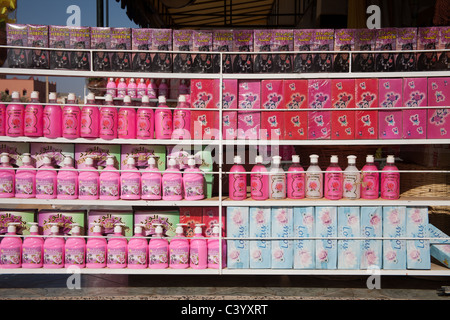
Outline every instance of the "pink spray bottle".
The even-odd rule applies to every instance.
[[[81,235],[80,226],[78,223],[73,223],[71,230],[71,236],[66,240],[65,247],[65,268],[75,267],[82,268],[86,267],[86,260],[85,262],[86,254],[86,242],[84,238],[79,235]]]
[[[110,95],[105,95],[105,106],[100,108],[100,117],[99,115],[100,121],[99,134],[100,138],[107,140],[111,140],[117,138],[118,118],[118,114],[117,109],[114,105],[113,101],[113,97]]]
[[[118,134],[118,138],[123,139],[136,139],[136,111],[132,104],[130,96],[123,96],[123,104],[125,107],[120,108],[118,114],[118,129],[117,127]]]
[[[50,223],[51,227],[50,230],[50,234],[44,241],[44,260],[43,267],[51,269],[62,268],[64,267],[65,257],[64,259],[65,247],[65,241],[63,237],[59,236],[59,227],[58,223]]]
[[[21,224],[17,222],[9,222],[7,229],[7,234],[2,240],[0,244],[1,261],[1,268],[7,269],[14,268],[20,268],[22,264],[22,238],[16,235],[17,227]]]
[[[116,200],[120,199],[120,174],[118,170],[115,166],[115,155],[108,155],[106,161],[106,166],[101,172],[99,176],[99,180],[100,192],[99,198],[102,200]]]
[[[173,126],[172,111],[168,107],[166,103],[166,98],[163,96],[159,96],[158,101],[158,106],[155,112],[155,135],[156,139],[171,139],[173,130]]]
[[[134,236],[129,240],[128,247],[128,269],[143,269],[147,268],[148,264],[148,243],[143,234],[143,224],[135,224],[134,232]]]
[[[289,167],[287,175],[287,197],[290,199],[301,199],[305,198],[305,176],[303,167],[300,164],[300,157],[297,155],[292,155],[292,165]]]
[[[128,244],[127,240],[122,233],[124,224],[118,223],[114,225],[114,233],[109,239],[107,245],[107,267],[115,269],[121,268],[125,268],[127,265],[127,260]]]
[[[232,200],[245,200],[247,197],[247,176],[244,168],[242,164],[241,165],[242,161],[240,156],[234,156],[234,165],[231,167],[229,177],[229,198]]]
[[[73,199],[78,199],[78,170],[77,172],[73,165],[73,160],[71,156],[66,156],[63,161],[63,167],[58,171],[57,176],[57,199],[64,199],[68,200]]]
[[[151,155],[148,160],[148,166],[143,172],[141,178],[141,199],[148,200],[161,200],[161,182],[162,178],[159,170],[156,166],[156,159]]]
[[[168,157],[168,166],[165,172],[162,177],[162,189],[163,193],[162,195],[162,199],[165,200],[177,201],[182,200],[183,196],[182,194],[183,182],[181,171],[177,168],[177,164],[175,159],[171,157]]]
[[[208,261],[208,268],[218,269],[226,267],[226,260],[227,255],[226,250],[226,241],[219,239],[220,235],[220,224],[214,224],[213,228],[212,237],[207,239]],[[222,248],[221,248],[220,242],[222,242]],[[220,250],[222,251],[222,255],[220,255]],[[221,266],[220,262],[223,264]]]
[[[36,170],[28,170],[30,169],[34,169],[34,167],[31,163],[31,155],[28,153],[24,153],[22,156],[22,161],[23,165],[18,168],[15,175],[15,198],[35,198],[36,182]],[[24,168],[26,170],[20,170]]]
[[[194,269],[207,269],[207,244],[206,240],[203,235],[202,226],[205,224],[195,224],[194,234],[194,238],[190,242],[190,267]]]
[[[99,107],[96,105],[94,93],[89,93],[87,97],[87,105],[83,106],[81,113],[81,117],[80,124],[81,122],[80,132],[80,136],[84,138],[99,138]]]
[[[196,167],[196,163],[194,157],[190,156],[188,160],[188,168],[184,169],[183,178],[184,200],[201,200],[205,198],[204,191],[204,185],[205,181],[204,178],[203,173],[200,169]]]
[[[117,97],[122,98],[126,95],[127,95],[127,85],[124,78],[120,78],[119,83],[117,86]]]
[[[53,92],[49,94],[49,104],[44,107],[43,116],[43,133],[44,137],[49,138],[57,138],[62,136],[62,110],[60,105],[57,105],[56,93]]]
[[[147,94],[149,97],[149,99],[157,99],[158,95],[158,87],[156,83],[155,84],[155,79],[151,79],[147,87]]]
[[[144,78],[140,78],[139,83],[137,85],[137,93],[136,97],[138,98],[142,98],[143,96],[147,95],[147,86]]]
[[[92,234],[94,237],[88,238],[86,246],[86,268],[102,268],[106,267],[106,258],[107,242],[103,234],[102,236],[100,223],[91,223],[93,226],[93,230]]]
[[[172,139],[180,139],[187,140],[191,139],[190,131],[191,115],[190,110],[186,110],[190,106],[186,102],[186,98],[184,95],[180,95],[178,99],[178,103],[176,108],[173,113],[173,130]]]
[[[177,269],[184,269],[189,267],[189,240],[185,237],[184,233],[183,226],[187,226],[187,224],[179,223],[176,229],[176,235],[170,242],[169,246],[170,268]]]
[[[39,102],[39,92],[34,90],[31,94],[31,103],[33,104],[29,104],[25,107],[24,122],[25,126],[24,131],[25,136],[34,137],[39,137],[43,136],[43,106]]]
[[[44,242],[43,238],[39,236],[39,230],[37,222],[27,222],[27,224],[30,224],[30,236],[25,237],[22,248],[22,268],[39,268],[43,267],[44,247]]]
[[[378,199],[379,195],[379,172],[369,172],[372,171],[378,171],[378,169],[374,162],[374,156],[369,154],[366,158],[366,164],[363,166],[361,176],[362,183],[361,190],[361,199]]]
[[[126,200],[137,200],[141,198],[140,191],[140,185],[141,175],[139,171],[135,165],[135,160],[133,157],[129,157],[123,170],[125,171],[121,172],[120,178],[121,194],[120,198]]]
[[[130,78],[132,79],[129,79],[129,82],[127,86],[127,95],[131,97],[129,98],[133,98],[132,99],[137,97],[137,85],[134,78]]]
[[[15,172],[12,166],[9,161],[10,161],[8,153],[2,153],[0,156],[0,181],[3,181],[0,185],[0,198],[13,198],[15,194]]]
[[[341,169],[338,164],[338,156],[332,155],[330,160],[330,164],[327,168],[325,174],[325,186],[324,195],[326,199],[334,200],[338,200],[342,198],[343,194],[343,174]]]
[[[259,155],[255,157],[255,164],[252,169],[251,177],[250,181],[251,189],[251,198],[254,200],[264,200],[268,199],[269,178],[266,167],[262,164],[263,160],[262,156]]]
[[[163,237],[163,229],[161,224],[153,223],[154,226],[156,226],[155,231],[155,235],[150,239],[149,246],[149,269],[163,269],[168,268],[168,264],[169,260],[168,261],[169,247],[168,240]]]
[[[63,108],[62,119],[62,127],[63,125],[62,135],[64,138],[71,139],[75,139],[80,137],[81,112],[79,106],[74,105],[76,100],[75,94],[69,92],[67,103]]]
[[[78,194],[79,199],[86,200],[95,200],[99,198],[99,174],[97,170],[94,166],[93,158],[87,157],[85,160],[85,164],[86,166],[79,174],[78,184],[79,188]]]
[[[57,172],[52,164],[51,157],[45,156],[43,160],[43,165],[39,169],[36,174],[36,199],[57,199]]]
[[[154,115],[154,111],[150,107],[149,99],[147,95],[143,95],[141,99],[141,108],[138,108],[136,115],[136,135],[138,139],[153,139],[154,135],[154,121],[155,123]]]
[[[117,90],[116,81],[115,83],[114,78],[109,78],[106,88],[106,94],[108,94],[112,96],[114,99],[117,95]]]
[[[392,154],[387,156],[386,164],[383,168],[381,174],[381,198],[383,199],[394,200],[399,199],[400,193],[400,174],[396,165],[395,164],[395,158]]]
[[[11,93],[12,99],[11,103],[7,105],[6,112],[6,135],[13,137],[24,136],[24,106],[21,104],[17,104],[21,102],[20,101],[19,92],[15,91]]]

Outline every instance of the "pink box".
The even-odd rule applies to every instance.
[[[450,117],[448,117],[450,108],[443,108],[441,109],[427,109],[427,116],[428,121],[427,126],[427,139],[450,139]],[[448,107],[450,99],[450,77],[440,77],[438,78],[428,78],[428,106],[437,106]]]
[[[356,107],[355,98],[355,79],[331,79],[331,95],[332,107],[337,109],[354,108]],[[355,139],[355,110],[350,110],[346,111],[340,110],[338,111],[332,111],[331,120],[331,139],[336,140]]]
[[[238,82],[238,109],[261,109],[261,101],[260,94],[261,96],[260,80],[242,80]],[[237,139],[259,139],[259,135],[261,118],[260,112],[238,111],[238,132]]]
[[[379,107],[378,98],[378,79],[374,78],[366,79],[355,79],[355,85],[356,107],[366,109],[377,108]],[[355,117],[356,139],[377,139],[378,135],[378,111],[374,110],[357,110]]]
[[[313,79],[308,81],[308,109],[318,109],[331,108],[331,79]],[[312,111],[308,113],[308,139],[331,139],[331,111]]]
[[[238,81],[234,79],[224,79],[223,82],[223,87],[222,91],[223,97],[222,99],[223,109],[222,113],[223,121],[222,127],[223,139],[230,140],[235,140],[237,137],[237,111],[223,111],[226,109],[238,109]]]
[[[285,105],[284,103],[283,80],[261,80],[261,101],[262,109],[269,110],[284,109]],[[269,111],[263,111],[261,115],[261,129],[260,133],[261,139],[276,139],[278,140],[283,139],[284,126],[283,124],[284,116],[283,112]]]
[[[219,219],[219,208],[217,207],[203,207],[202,218],[202,223],[205,224],[204,229],[204,233],[206,237],[211,237],[213,232],[213,229],[215,224],[219,224],[220,220]],[[222,211],[222,218],[221,220],[222,236],[226,236],[226,215],[225,217],[226,213],[225,206]]]
[[[202,218],[203,208],[201,207],[180,207],[180,223],[188,225],[183,227],[185,236],[189,237],[193,237],[194,235],[195,224],[201,224],[202,222]]]
[[[401,109],[388,111],[380,110],[379,113],[379,139],[401,139],[403,130],[402,119],[403,93],[403,79],[399,78],[395,78],[391,79],[379,79],[379,92],[380,108],[399,108]]]
[[[190,97],[191,101],[191,108],[196,109],[209,109],[220,108],[220,94],[219,79],[191,79],[191,93]],[[192,110],[191,113],[191,135],[196,140],[201,139],[209,140],[218,139],[220,134],[218,121],[219,121],[218,111]]]
[[[403,139],[425,139],[427,130],[427,109],[408,109],[414,107],[427,106],[428,102],[427,91],[427,78],[404,78],[403,85],[403,104],[404,108],[402,113],[403,117]]]
[[[301,109],[308,109],[308,80],[283,80],[284,104],[284,108],[292,110]],[[307,135],[308,111],[288,111],[284,113],[284,140],[303,140],[307,139]]]

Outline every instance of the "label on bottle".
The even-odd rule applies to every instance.
[[[251,179],[250,183],[251,187],[251,197],[263,197],[263,187],[264,189],[263,181],[264,175],[257,173],[252,173],[251,175]]]
[[[287,180],[288,186],[289,198],[304,198],[305,194],[305,174],[303,173],[288,173],[288,177]]]
[[[363,173],[362,180],[362,187],[361,191],[363,198],[368,198],[366,197],[374,198],[378,198],[378,190],[379,192],[378,182],[379,182],[377,173]]]
[[[174,130],[179,129],[186,129],[186,124],[185,120],[187,115],[187,112],[184,110],[175,110],[173,116],[173,128]]]
[[[334,199],[341,198],[342,194],[342,173],[326,173],[325,178],[326,176],[326,189],[325,191],[328,198]]]
[[[90,108],[83,108],[82,112],[81,113],[81,123],[80,132],[83,134],[87,135],[92,133],[92,127],[91,129],[92,123],[92,118],[93,110]]]
[[[161,179],[159,178],[143,178],[142,181],[142,196],[151,196],[149,195],[156,196],[160,196],[161,194]]]
[[[110,94],[113,98],[116,96],[116,88],[114,87],[110,88],[108,88],[107,87],[106,94]]]
[[[128,135],[129,117],[131,116],[129,111],[125,109],[120,109],[118,115],[118,126],[117,131],[119,136],[126,136]]]
[[[147,252],[146,248],[129,248],[128,251],[128,265],[146,265],[147,263]]]
[[[80,179],[79,182],[79,196],[97,196],[98,194],[98,179]]]
[[[182,195],[182,181],[181,179],[169,180],[164,180],[163,178],[163,194],[165,197],[170,196],[177,196]]]
[[[343,184],[343,197],[349,199],[359,199],[360,197],[360,182],[359,173],[352,174],[344,173]]]
[[[124,247],[112,248],[108,248],[107,251],[107,263],[110,264],[120,264],[122,265],[127,263],[127,249],[125,245]]]
[[[7,134],[10,135],[18,135],[22,134],[24,129],[23,127],[23,123],[24,111],[22,110],[7,110],[7,129],[8,127]]]
[[[137,89],[137,96],[138,98],[142,98],[145,94],[146,96],[146,87],[144,87],[138,86]]]
[[[25,264],[38,264],[42,263],[42,247],[40,246],[23,246],[22,251],[22,263]]]
[[[190,265],[194,265],[198,266],[200,262],[199,253],[198,248],[191,248],[190,251]]]
[[[56,191],[55,188],[55,182],[56,182],[54,178],[40,178],[36,177],[36,195],[54,195]]]
[[[164,248],[158,248],[154,249],[149,249],[149,264],[152,265],[163,264],[167,264],[168,262],[168,254],[166,249]]]
[[[127,195],[131,195],[135,196],[140,194],[140,178],[138,177],[136,178],[121,178],[121,195],[123,196]]]
[[[185,191],[186,197],[201,196],[205,195],[204,194],[204,189],[203,178],[193,181],[185,181]]]
[[[275,175],[270,175],[269,178],[269,183],[270,187],[269,189],[270,195],[268,196],[272,199],[284,199],[286,196],[286,178],[284,174],[277,174]]]
[[[398,199],[399,197],[399,182],[398,184],[399,178],[400,178],[398,173],[382,173],[381,177],[382,179],[381,184],[381,188],[382,198],[387,199]]]
[[[62,195],[75,196],[77,191],[77,179],[75,178],[61,179],[57,179],[57,193],[58,195]]]
[[[0,193],[3,194],[10,194],[14,192],[14,187],[13,189],[14,181],[12,176],[8,176],[0,178]]]
[[[246,174],[240,174],[232,173],[234,174],[230,174],[230,185],[232,188],[229,193],[232,193],[232,198],[238,198],[238,199],[242,198],[246,198],[247,194]]]
[[[65,264],[76,265],[80,265],[84,264],[85,260],[85,251],[83,247],[76,247],[72,248],[66,248],[65,251]]]
[[[101,109],[100,112],[100,133],[102,136],[106,136],[111,137],[115,136],[115,129],[114,127],[116,120],[117,113],[111,110],[105,109],[107,110]]]
[[[220,261],[220,253],[218,248],[211,248],[213,249],[208,249],[208,255],[207,260],[208,264],[213,265],[219,265]]]
[[[311,198],[322,198],[323,194],[322,193],[322,174],[318,173],[307,173],[306,176],[306,197]]]
[[[1,264],[4,265],[16,265],[20,264],[21,260],[21,248],[22,247],[18,246],[17,247],[3,248],[1,250]]]
[[[106,260],[106,247],[104,246],[101,246],[97,247],[86,247],[86,263],[93,264],[104,264]]]
[[[187,247],[175,248],[171,248],[170,251],[170,265],[181,265],[188,264],[189,262],[189,247],[185,246]]]
[[[22,195],[29,195],[33,194],[34,188],[33,178],[31,177],[18,177],[16,176],[15,190],[15,194],[17,195],[21,194]]]
[[[151,137],[153,132],[151,132],[151,124],[153,120],[153,115],[151,111],[147,110],[139,110],[137,114],[137,120],[136,118],[137,124],[137,136],[143,138],[149,138]]]
[[[156,120],[157,125],[161,125],[161,137],[159,138],[171,138],[173,127],[172,120],[172,116],[170,111],[163,111],[157,110],[159,115]]]
[[[126,95],[127,89],[126,87],[121,87],[117,88],[117,95],[118,97],[122,97]]]
[[[62,265],[63,263],[63,247],[59,248],[44,248],[44,264],[47,265]]]
[[[117,197],[119,194],[119,178],[118,178],[114,180],[104,180],[100,179],[100,196],[106,196]]]
[[[63,134],[66,135],[73,136],[77,136],[79,128],[78,129],[78,124],[80,113],[79,111],[68,109],[70,110],[63,110],[63,120],[62,118],[63,124]]]
[[[38,130],[37,125],[38,127],[38,119],[37,112],[38,114],[38,109],[32,106],[28,106],[25,110],[24,121],[25,125],[24,132],[26,134],[36,134]]]
[[[56,125],[59,126],[62,124],[58,123],[52,123],[51,119],[52,115],[52,111],[48,109],[44,109],[43,116],[43,134],[46,136],[50,136],[52,135]]]

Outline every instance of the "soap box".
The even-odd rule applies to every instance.
[[[198,54],[197,53],[193,54],[193,67],[192,71],[195,73],[213,73],[213,55],[210,53],[206,53],[212,51],[213,39],[213,35],[212,31],[206,30],[193,30],[193,51],[203,52]]]
[[[91,27],[91,49],[102,49],[111,50],[111,28],[107,27]],[[93,71],[111,71],[111,56],[110,52],[94,51],[93,56]]]
[[[261,95],[260,80],[240,80],[238,83],[238,109],[261,109]],[[261,117],[260,112],[238,111],[238,132],[237,139],[246,139],[255,140],[259,139]]]
[[[296,110],[299,109],[308,109],[308,80],[304,79],[299,80],[295,79],[285,79],[283,82],[284,101],[285,105],[284,109]],[[284,111],[284,140],[307,140],[308,124],[308,111]]]
[[[70,56],[70,52],[63,49],[70,48],[70,37],[69,28],[66,26],[55,26],[51,25],[49,28],[49,47],[52,48],[60,49],[62,50],[54,51],[55,50],[50,51],[50,69],[70,69],[71,65]]]
[[[312,48],[313,51],[334,51],[334,29],[315,29],[314,34],[314,44]],[[333,71],[333,53],[322,52],[314,54],[314,71],[320,73]]]
[[[25,153],[31,153],[30,148],[30,143],[13,143],[4,142],[0,143],[0,153],[4,152],[9,154],[10,160],[10,164],[14,167],[18,167],[22,165],[22,154]]]
[[[382,28],[380,29],[376,29],[376,51],[387,51],[385,52],[379,52],[375,54],[375,72],[393,72],[396,70],[395,63],[395,53],[390,51],[396,50],[397,38],[397,28]]]
[[[334,59],[333,68],[334,72],[349,72],[349,68],[350,64],[349,62],[350,58],[348,51],[354,51],[355,45],[355,29],[350,29],[346,28],[344,29],[336,29],[334,35],[334,47],[336,51],[346,51],[344,52],[335,54]]]
[[[131,50],[132,46],[131,39],[131,28],[121,27],[111,27],[111,49],[117,50],[111,53],[111,66],[113,71],[117,71],[121,72],[126,71],[132,71],[132,58],[130,52],[120,52],[123,50]]]
[[[120,168],[120,162],[121,156],[120,149],[120,145],[100,145],[80,144],[75,144],[75,167],[79,169],[86,168],[85,161],[87,157],[92,157],[94,161],[94,167],[98,169],[102,169],[106,167],[106,160],[108,155],[114,155],[116,160],[119,162],[119,170]]]
[[[299,73],[307,73],[314,72],[313,63],[313,56],[312,51],[314,43],[314,35],[315,29],[294,29],[294,51],[300,51],[304,53],[296,53],[294,60],[294,72]]]
[[[0,213],[0,234],[4,235],[7,233],[8,225],[11,222],[20,223],[16,227],[16,233],[22,235],[30,235],[30,226],[29,222],[36,222],[36,210],[2,210]]]
[[[213,52],[229,52],[233,51],[233,44],[234,34],[232,29],[226,29],[220,30],[213,30]],[[219,55],[215,55],[213,59],[213,73],[220,73],[222,64],[222,73],[233,73],[233,62],[232,55],[223,53],[222,57]]]
[[[450,96],[450,77],[437,77],[435,78],[428,78],[428,106],[442,106],[443,108],[435,109],[427,109],[427,116],[428,120],[427,127],[427,139],[450,139],[450,118],[449,116],[450,108],[445,108],[449,106]]]
[[[253,34],[253,30],[233,30],[233,52],[243,52],[242,54],[236,55],[232,57],[233,61],[233,69],[234,73],[253,73],[253,66],[254,68],[253,58],[252,54],[254,50]]]
[[[407,240],[407,269],[424,269],[426,270],[431,268],[430,253],[430,240],[420,240],[420,238],[428,238],[428,207],[406,207],[406,232],[408,237],[418,238],[418,240]]]
[[[317,206],[315,209],[315,219],[316,229],[315,231],[316,237],[324,238],[337,237],[337,207],[325,207]],[[315,258],[316,262],[316,269],[337,269],[337,239],[325,239],[316,241],[316,254]]]
[[[355,34],[355,51],[368,51],[354,54],[354,60],[352,63],[352,72],[375,72],[375,59],[374,55],[371,51],[375,50],[376,42],[376,29],[356,29]]]
[[[213,234],[213,229],[215,225],[217,225],[221,224],[222,233],[222,237],[226,235],[226,211],[224,207],[223,206],[222,217],[220,221],[219,212],[219,208],[217,207],[203,207],[202,214],[202,222],[205,226],[204,227],[204,231],[205,237],[211,237]]]
[[[338,207],[338,237],[345,237],[350,238],[355,237],[359,237],[361,232],[360,229],[360,207]],[[361,240],[338,240],[338,269],[360,269],[361,253]]]
[[[254,54],[254,73],[273,73],[273,67],[274,67],[272,50],[273,40],[273,33],[271,29],[258,29],[253,31],[254,37],[254,52],[259,54]]]
[[[201,207],[179,207],[180,213],[180,217],[179,219],[181,224],[185,224],[187,225],[183,227],[185,236],[188,237],[193,237],[194,235],[195,224],[201,224],[202,222],[202,218],[203,208]]]
[[[72,49],[91,49],[90,32],[90,27],[78,26],[69,26],[69,47]],[[72,51],[70,54],[70,58],[71,68],[77,70],[90,70],[90,53],[87,51]]]
[[[438,49],[440,32],[439,27],[418,27],[418,35],[417,50],[433,50]],[[438,57],[436,52],[417,52],[417,71],[435,71],[437,66]]]
[[[293,217],[293,207],[272,207],[272,237],[277,238],[284,238],[293,237],[294,228]],[[272,240],[272,269],[293,269],[293,258],[294,246],[293,240]]]
[[[192,72],[193,68],[193,58],[190,52],[193,51],[193,30],[183,29],[185,30],[173,30],[173,51],[182,51],[184,52],[174,54],[173,65],[173,72],[178,73],[188,73]]]
[[[427,109],[408,109],[412,107],[415,108],[428,105],[428,97],[427,78],[404,78],[403,85],[403,104],[404,108],[402,112],[403,118],[403,139],[425,139],[427,132]]]
[[[28,36],[28,47],[33,47],[34,49],[29,51],[28,60],[28,68],[49,69],[49,52],[38,48],[49,48],[48,30],[48,26],[44,25],[39,25],[27,24]]]
[[[391,207],[385,206],[383,209],[383,237],[406,237],[406,207],[401,206],[397,207]],[[383,240],[383,269],[406,269],[406,240]]]
[[[403,98],[403,79],[399,78],[390,78],[388,79],[379,79],[379,95],[380,107],[389,109],[394,108],[399,108],[395,110],[379,110],[379,118],[378,122],[379,126],[379,139],[401,139],[403,131],[402,119],[403,120],[402,114]]]
[[[152,62],[152,72],[172,72],[173,60],[171,53],[166,53],[163,51],[172,51],[173,47],[172,33],[172,29],[162,29],[156,28],[152,30],[152,42],[151,50],[158,51],[151,54]]]
[[[283,80],[261,80],[261,103],[262,109],[269,110],[284,109],[285,104],[283,100],[284,95],[283,88]],[[268,111],[262,111],[261,118],[261,128],[260,135],[261,139],[276,140],[283,139],[284,125],[283,119],[284,115],[284,112]]]
[[[383,214],[381,206],[373,207],[364,206],[360,208],[361,220],[361,237],[370,238],[379,237],[383,237]],[[362,240],[361,251],[361,258],[360,269],[381,269],[383,260],[382,251],[382,240],[373,240],[368,239]]]
[[[227,207],[226,221],[227,237],[240,238],[245,238],[249,237],[249,207]],[[227,267],[231,269],[249,269],[249,240],[227,240]]]
[[[448,26],[441,26],[440,29],[440,34],[439,49],[450,49],[450,27]],[[447,50],[446,52],[441,52],[439,53],[437,69],[439,70],[448,71],[450,70],[450,54]]]
[[[161,171],[165,170],[166,166],[166,149],[164,146],[156,145],[122,145],[120,153],[120,164],[119,168],[125,166],[128,157],[133,157],[135,160],[135,164],[136,168],[140,169],[144,169],[148,167],[148,160],[150,156],[154,156],[155,158],[158,169]],[[109,153],[116,153],[116,150],[112,150],[110,149]],[[99,164],[103,166],[102,162]],[[104,155],[101,156],[105,157]]]
[[[177,234],[175,233],[178,222],[180,224],[180,216],[179,211],[174,209],[170,210],[150,209],[138,209],[134,211],[134,224],[144,224],[143,232],[145,236],[153,236],[155,233],[155,228],[157,227],[152,224],[157,223],[162,224],[163,231],[163,235],[169,237],[173,237]]]
[[[87,226],[86,221],[86,211],[80,210],[40,210],[38,213],[38,223],[40,234],[47,235],[51,233],[51,223],[58,223],[59,229],[61,235],[70,235],[72,228],[72,224],[77,223],[80,227],[80,231],[81,235],[85,235]]]
[[[114,231],[114,225],[119,223],[125,224],[122,226],[123,235],[130,238],[133,234],[134,228],[134,224],[140,222],[133,222],[133,212],[126,210],[90,210],[87,216],[87,227],[86,225],[88,235],[93,235],[93,231],[94,225],[91,223],[100,223],[102,235],[106,236],[113,235]]]
[[[273,50],[280,52],[287,51],[291,52],[294,51],[293,29],[274,29],[273,32]],[[273,72],[278,73],[292,73],[294,63],[292,54],[285,54],[275,54],[273,59],[274,63]]]
[[[314,207],[294,207],[293,215],[294,223],[294,237],[304,238],[313,237],[315,236],[315,226]],[[315,244],[316,240],[294,240],[294,263],[293,265],[294,269],[315,269]]]
[[[331,79],[312,79],[308,81],[308,109],[318,109],[331,108]],[[308,114],[308,139],[331,139],[331,111],[310,111]]]
[[[132,70],[139,72],[151,72],[152,64],[152,59],[151,54],[149,51],[151,47],[152,43],[152,33],[153,29],[149,28],[132,28],[132,50],[144,50],[140,52],[132,53]]]
[[[331,96],[332,108],[339,109],[352,108],[356,108],[355,97],[355,79],[331,79]],[[340,140],[355,139],[355,110],[350,110],[346,111],[342,110],[333,110],[331,113],[331,139],[336,140]]]
[[[37,168],[41,167],[44,163],[43,161],[45,156],[50,157],[53,166],[57,168],[63,167],[63,161],[66,156],[70,156],[74,161],[73,166],[75,167],[75,159],[74,144],[59,144],[37,143],[31,143],[30,148],[30,152],[33,159]]]
[[[249,240],[250,260],[250,268],[255,269],[265,268],[270,270],[272,261],[271,240],[264,240],[264,238],[271,237],[271,207],[251,207],[249,215],[249,236],[253,238],[261,238],[261,240]]]
[[[356,107],[364,109],[377,108],[379,107],[379,95],[378,79],[374,78],[368,78],[364,79],[355,79],[355,85]],[[357,110],[355,115],[356,139],[377,139],[378,135],[378,111],[374,110]]]
[[[6,23],[6,45],[11,46],[28,47],[28,36],[27,25],[23,24],[18,24]],[[28,61],[29,50],[25,49],[7,49],[7,59],[9,68],[26,68]]]
[[[397,42],[396,44],[397,50],[417,50],[417,27],[411,27],[409,28],[397,28]],[[412,52],[407,52],[403,53],[398,53],[396,59],[396,70],[405,72],[410,71],[415,71],[417,67],[416,54]]]
[[[222,83],[222,106],[223,110],[222,112],[223,122],[222,127],[223,139],[228,140],[235,140],[237,137],[237,132],[238,128],[237,123],[237,111],[225,111],[225,109],[238,109],[238,81],[235,79],[224,79]]]
[[[442,263],[449,269],[450,255],[450,240],[432,240],[433,244],[431,244],[430,249],[431,256],[433,257]],[[428,224],[428,232],[430,237],[435,238],[449,238],[449,236],[431,224]]]

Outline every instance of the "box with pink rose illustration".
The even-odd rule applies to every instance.
[[[226,222],[227,220],[227,237],[240,238],[249,238],[249,207],[227,207]],[[227,267],[231,269],[245,269],[249,268],[249,240],[227,240]]]
[[[260,268],[270,269],[272,260],[271,253],[271,240],[263,240],[271,236],[271,207],[250,207],[249,226],[249,233],[250,237],[254,237],[261,238],[261,240],[249,240],[250,260],[250,268],[255,269],[262,269]]]
[[[406,207],[402,206],[396,207],[383,207],[383,237],[392,238],[397,238],[406,237]],[[391,239],[389,240],[383,240],[383,269],[406,269],[406,240]]]
[[[407,237],[417,238],[417,240],[407,240],[407,269],[424,269],[426,270],[431,268],[430,249],[430,241],[422,239],[428,237],[428,207],[406,207],[406,221],[407,219],[406,229]]]
[[[369,238],[382,237],[382,233],[383,227],[382,223],[383,219],[381,206],[369,207],[361,207],[361,228],[360,226],[361,233],[361,237]],[[376,240],[366,239],[362,240],[361,249],[361,256],[360,269],[382,269],[382,240]]]
[[[337,239],[326,239],[337,236],[337,207],[315,207],[315,217],[316,229],[315,227],[316,237],[324,238],[316,241],[316,269],[337,269]]]
[[[339,239],[337,244],[338,248],[338,269],[360,269],[361,240],[346,239],[342,240]],[[360,207],[338,207],[338,236],[348,238],[355,237],[359,237],[360,233]]]
[[[281,238],[286,238],[293,237],[294,228],[293,217],[293,207],[272,207],[272,237]],[[280,239],[280,240],[272,240],[272,269],[293,269],[293,240]]]
[[[300,238],[315,237],[315,228],[314,207],[294,207],[294,236]],[[294,269],[315,269],[315,240],[311,239],[312,240],[294,240]]]

